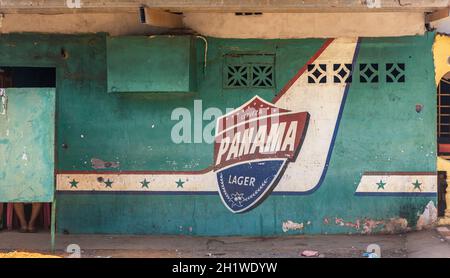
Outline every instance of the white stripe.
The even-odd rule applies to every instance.
[[[396,174],[388,175],[389,174],[381,175],[363,175],[360,181],[356,190],[357,193],[437,193],[437,175],[414,175],[412,172],[411,175],[394,175]],[[379,185],[381,180],[384,185],[384,189]],[[413,184],[421,184],[418,187]]]

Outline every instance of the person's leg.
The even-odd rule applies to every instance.
[[[25,217],[24,204],[22,203],[14,203],[14,210],[19,220],[21,228],[21,231],[26,231],[27,229],[27,222]]]
[[[33,232],[36,230],[35,225],[36,220],[39,215],[40,212],[42,207],[42,203],[33,203],[32,206],[32,211],[30,220],[28,226],[28,231]]]

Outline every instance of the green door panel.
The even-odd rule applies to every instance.
[[[6,89],[7,109],[5,115],[0,115],[0,202],[52,202],[54,194],[54,145],[55,123],[55,90],[47,88],[26,88],[22,89]]]

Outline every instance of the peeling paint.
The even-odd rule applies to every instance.
[[[361,232],[363,234],[370,234],[374,232],[391,233],[397,233],[404,232],[409,230],[408,225],[408,221],[404,218],[391,218],[388,220],[376,220],[367,218],[363,219],[356,219],[355,222],[346,221],[342,218],[335,217],[335,224],[344,227],[349,227]],[[324,224],[329,224],[325,220],[329,221],[326,217],[324,220]]]
[[[381,8],[381,0],[366,0],[362,2],[367,6],[367,7],[371,9],[374,8]]]
[[[437,219],[437,209],[435,206],[433,201],[430,201],[425,207],[423,212],[419,217],[417,221],[416,228],[417,230],[421,230],[425,228],[428,228],[432,226],[436,223]]]
[[[370,219],[365,219],[362,229],[363,229],[362,233],[367,234],[369,234],[373,232],[376,228],[384,223],[383,221],[379,221]]]
[[[303,221],[302,223],[297,223],[290,220],[287,221],[282,223],[282,228],[283,232],[286,232],[294,230],[302,230],[304,227]]]
[[[355,229],[359,230],[360,228],[360,222],[358,218],[355,223],[350,222],[346,222],[341,218],[335,218],[335,224],[338,225],[342,226],[355,228]]]
[[[382,231],[382,232],[391,233],[399,233],[409,231],[408,225],[408,221],[404,218],[392,218],[387,222],[385,223],[384,228]]]
[[[100,159],[96,158],[92,158],[91,160],[92,168],[97,169],[113,168],[117,168],[121,165],[120,164],[119,162],[112,162],[104,161]]]

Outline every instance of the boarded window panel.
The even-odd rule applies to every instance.
[[[114,93],[155,92],[187,93],[196,91],[195,62],[195,51],[194,38],[191,36],[157,36],[153,37],[137,36],[132,36],[128,37],[108,37],[107,42],[107,78],[108,92]]]
[[[54,190],[54,145],[55,123],[55,90],[47,88],[29,88],[25,89],[6,89],[8,100],[6,115],[0,115],[0,202],[52,202]]]

